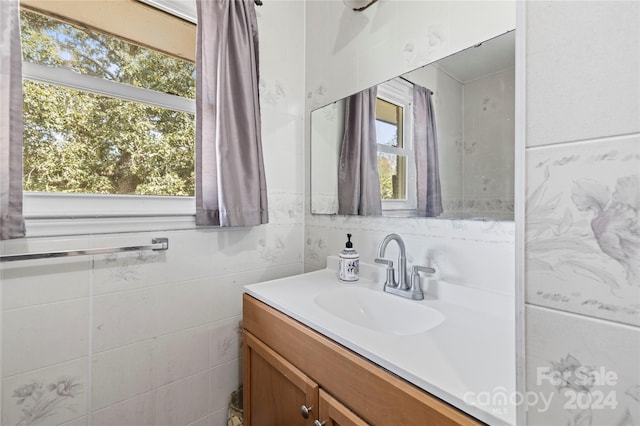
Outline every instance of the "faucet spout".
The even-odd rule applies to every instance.
[[[435,269],[429,267],[414,265],[412,270],[411,283],[410,286],[406,270],[406,250],[404,242],[398,234],[393,233],[386,236],[378,247],[377,257],[374,262],[387,265],[387,275],[383,291],[396,295],[414,300],[424,300],[424,294],[421,288],[419,272],[432,273],[436,273]],[[391,241],[395,241],[399,248],[397,279],[396,282],[394,275],[393,261],[384,258],[385,253],[388,245]]]
[[[391,241],[395,241],[399,247],[398,268],[397,288],[403,290],[409,289],[406,271],[406,250],[404,242],[398,234],[392,233],[385,237],[378,248],[378,258],[384,258],[385,253],[388,245]]]

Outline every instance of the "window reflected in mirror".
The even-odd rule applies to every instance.
[[[406,199],[406,156],[397,154],[403,151],[404,142],[402,129],[403,111],[402,107],[378,97],[376,105],[376,135],[378,147],[378,169],[380,181],[381,194],[382,200],[402,200]]]
[[[412,85],[402,79],[394,79],[378,85],[376,108],[376,131],[379,178],[383,212],[396,214],[400,211],[409,216],[411,210],[415,210],[415,187],[409,183],[415,181],[415,160],[413,154],[413,147],[411,126],[412,106]]]

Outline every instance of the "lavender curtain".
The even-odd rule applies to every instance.
[[[0,0],[0,240],[23,237],[26,233],[22,213],[22,111],[23,106],[22,93],[22,60],[20,40],[19,9],[19,0]]]
[[[439,169],[437,135],[434,112],[432,102],[432,91],[418,85],[414,85],[413,95],[414,99],[414,140],[416,164],[417,194],[417,215],[425,217],[437,217],[443,212]]]
[[[258,83],[258,32],[254,0],[197,0],[198,23],[197,27],[196,82],[196,224],[207,226],[251,226],[268,222],[267,195],[263,161]]]
[[[338,173],[338,197],[339,205],[338,214],[371,216],[382,214],[381,194],[377,164],[377,146],[375,122],[376,114],[377,86],[347,97],[345,108],[345,129],[340,153]]]

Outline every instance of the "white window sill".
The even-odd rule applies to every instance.
[[[382,215],[386,217],[415,217],[417,213],[417,202],[413,196],[410,200],[382,200]],[[413,194],[415,195],[415,191]]]
[[[172,197],[88,194],[44,193],[25,192],[24,197],[24,213],[28,237],[98,234],[112,233],[158,231],[195,228],[195,197]]]
[[[417,213],[415,208],[413,209],[384,209],[383,207],[382,215],[383,217],[387,217],[406,218],[416,217]]]
[[[125,233],[195,229],[195,216],[175,216],[153,217],[103,218],[35,219],[26,218],[26,237],[45,237],[102,234]]]

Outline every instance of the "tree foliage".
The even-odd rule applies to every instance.
[[[24,188],[29,191],[161,195],[194,195],[194,115],[48,84],[24,80]],[[21,16],[22,24],[22,46],[24,60],[54,67],[65,67],[81,73],[121,83],[189,98],[195,96],[195,66],[191,63],[96,32],[82,29],[23,9]]]
[[[388,154],[378,153],[378,169],[381,193],[381,199],[385,200],[396,199],[397,197],[394,191],[394,178],[397,174],[397,166],[395,162],[396,157]]]

